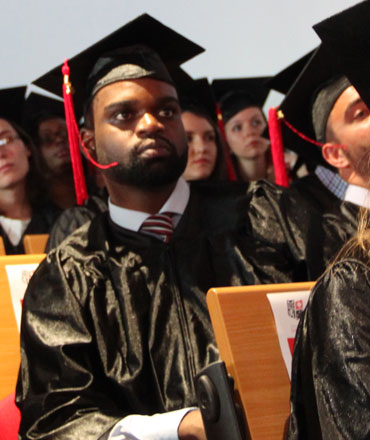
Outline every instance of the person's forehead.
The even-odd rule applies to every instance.
[[[141,78],[141,79],[117,81],[104,87],[100,90],[98,92],[94,98],[93,102],[95,108],[104,105],[104,106],[125,101],[134,101],[139,103],[144,98],[150,98],[153,100],[165,98],[171,98],[178,99],[176,89],[170,83],[149,78]]]
[[[56,117],[51,117],[47,119],[41,121],[39,125],[39,129],[42,130],[52,129],[56,127],[58,128],[61,127],[65,127],[66,125],[65,121],[63,118],[55,116]]]
[[[330,114],[331,117],[331,115],[339,112],[344,114],[344,113],[349,106],[356,102],[363,102],[362,99],[357,91],[354,86],[351,85],[344,90],[338,98],[334,105],[332,110]]]
[[[246,119],[256,116],[260,116],[262,115],[262,111],[259,107],[253,106],[249,107],[247,107],[243,109],[231,118],[228,122],[228,123]]]
[[[196,114],[189,111],[186,111],[182,113],[182,119],[184,126],[186,130],[199,129],[210,131],[214,129],[210,122],[204,117]]]

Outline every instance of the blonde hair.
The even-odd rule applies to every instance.
[[[343,259],[352,257],[361,259],[364,263],[370,265],[370,210],[361,206],[358,216],[358,221],[357,234],[352,238],[348,241],[345,244],[338,253],[329,268],[338,261]]]

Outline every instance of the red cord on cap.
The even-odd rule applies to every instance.
[[[276,184],[286,187],[289,187],[289,182],[286,169],[284,157],[284,149],[282,139],[280,118],[279,118],[277,110],[274,108],[270,108],[268,112],[268,123],[272,157],[274,168],[275,176],[275,180]]]
[[[93,159],[86,148],[83,141],[82,141],[76,120],[72,96],[72,87],[69,80],[70,70],[68,63],[68,59],[66,59],[62,68],[62,73],[64,77],[63,88],[63,93],[65,113],[69,144],[74,180],[77,204],[82,205],[84,201],[88,199],[86,185],[82,163],[82,160],[79,146],[81,145],[88,160],[95,166],[101,169],[107,169],[119,164],[115,162],[105,165],[100,164]]]
[[[236,174],[232,163],[231,156],[227,143],[226,139],[225,130],[220,107],[218,103],[216,103],[216,110],[218,127],[225,142],[225,155],[226,159],[227,171],[229,181],[236,181]]]
[[[81,156],[79,146],[79,132],[75,118],[74,109],[71,91],[71,85],[69,81],[70,70],[67,59],[62,67],[62,73],[64,77],[63,88],[63,93],[66,124],[67,128],[70,152],[75,187],[76,199],[78,205],[82,205],[84,201],[88,199],[85,179],[83,169]]]

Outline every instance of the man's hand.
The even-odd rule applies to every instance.
[[[202,418],[200,410],[193,410],[186,414],[182,420],[179,426],[178,431],[178,435],[180,440],[207,440],[205,432]]]

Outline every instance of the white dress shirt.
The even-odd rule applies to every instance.
[[[344,200],[365,208],[370,208],[370,191],[367,189],[363,187],[357,185],[349,184],[346,191],[344,198]]]
[[[113,204],[109,198],[108,205],[111,220],[117,225],[133,231],[139,231],[142,224],[152,214],[145,212],[137,211],[124,208]],[[177,182],[176,186],[168,199],[162,207],[159,212],[172,212],[177,214],[172,218],[174,227],[176,227],[188,203],[190,195],[190,190],[189,185],[182,177]]]
[[[24,220],[8,218],[9,217],[0,216],[0,223],[3,230],[7,236],[12,245],[15,246],[19,244],[27,227],[31,221],[31,219]]]
[[[197,408],[185,408],[179,410],[150,416],[138,415],[129,415],[118,422],[111,431],[108,440],[120,440],[124,438],[126,433],[127,438],[132,438],[130,435],[139,440],[178,440],[178,428],[182,420],[187,413]],[[190,197],[190,191],[188,183],[180,177],[174,190],[159,212],[171,212],[176,213],[172,220],[175,228],[181,217],[184,212]],[[111,220],[116,224],[132,231],[139,231],[142,224],[151,214],[144,212],[126,209],[115,205],[109,199],[108,206]]]

